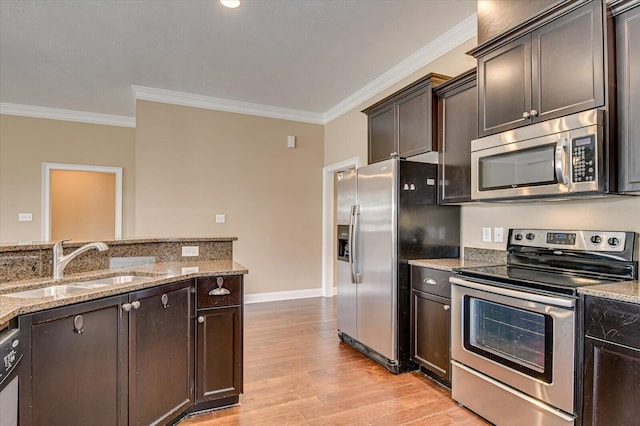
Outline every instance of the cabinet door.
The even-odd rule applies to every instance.
[[[468,82],[449,92],[443,93],[439,98],[438,107],[439,111],[438,120],[439,129],[440,181],[440,204],[467,202],[471,200],[471,140],[478,138],[478,95],[476,81],[473,77]]]
[[[530,111],[531,101],[531,38],[528,34],[478,59],[479,135],[484,136],[526,125],[530,123],[530,119],[522,117],[524,113]]]
[[[428,152],[433,150],[431,132],[432,134],[432,106],[433,100],[431,86],[430,84],[411,93],[397,101],[396,106],[398,113],[398,153],[403,158]]]
[[[604,105],[604,72],[603,27],[600,1],[594,1],[560,18],[553,21],[532,33],[532,112],[532,122],[542,121],[597,107]]]
[[[412,316],[413,323],[411,355],[412,359],[449,383],[450,381],[450,300],[417,291],[413,291]]]
[[[242,392],[242,314],[241,307],[226,307],[198,311],[196,378],[196,401],[200,402],[237,395]]]
[[[129,298],[134,307],[130,310],[129,381],[129,424],[135,425],[164,424],[191,405],[193,401],[193,377],[193,305],[191,287],[191,280],[133,293]]]
[[[636,7],[616,17],[617,74],[618,96],[618,131],[620,155],[619,160],[620,177],[619,182],[619,190],[623,192],[640,191],[640,7]]]
[[[389,159],[392,153],[397,152],[396,146],[395,129],[395,108],[393,102],[391,104],[369,115],[369,164]]]
[[[595,339],[587,338],[585,342],[585,364],[583,426],[596,425],[606,426],[611,425],[633,425],[638,424],[638,408],[640,404],[640,350]]]
[[[107,425],[126,424],[126,400],[119,399],[119,395],[126,395],[126,329],[121,304],[126,301],[126,297],[117,297],[93,302],[89,302],[32,315],[31,331],[31,425]]]

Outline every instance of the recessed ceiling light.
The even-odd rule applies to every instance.
[[[240,6],[240,0],[220,0],[220,3],[224,6],[230,8],[236,8]]]

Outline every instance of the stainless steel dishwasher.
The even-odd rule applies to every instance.
[[[22,342],[20,341],[18,328],[10,326],[0,332],[0,426],[18,426],[18,403],[19,371],[18,367],[23,356],[22,346]]]

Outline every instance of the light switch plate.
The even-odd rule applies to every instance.
[[[482,230],[482,238],[483,242],[490,242],[492,241],[491,236],[491,227],[483,227]]]
[[[504,240],[504,228],[502,227],[494,227],[494,241],[497,242],[503,242]]]
[[[224,214],[216,214],[216,223],[225,223],[226,221],[226,215]]]
[[[182,256],[185,257],[192,257],[199,256],[199,246],[182,246]]]

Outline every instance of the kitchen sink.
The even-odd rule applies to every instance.
[[[150,277],[146,276],[124,275],[110,277],[72,283],[61,285],[57,285],[11,293],[4,294],[1,296],[20,298],[47,298],[52,297],[56,299],[73,296],[79,293],[85,292],[88,290],[116,285],[125,284],[135,281],[149,279]]]

